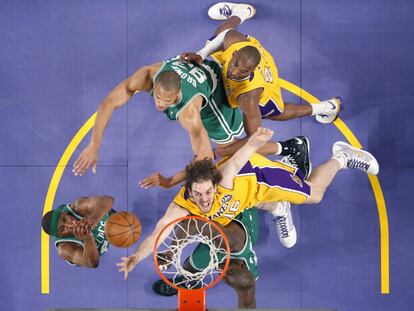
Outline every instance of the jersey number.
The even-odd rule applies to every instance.
[[[195,67],[189,71],[189,74],[195,77],[196,80],[201,84],[205,82],[207,78],[206,74],[200,68],[196,67]]]
[[[266,82],[271,83],[273,82],[273,78],[271,69],[269,67],[265,66],[264,68],[263,77]]]

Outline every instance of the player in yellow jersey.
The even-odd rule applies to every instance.
[[[120,272],[125,272],[125,278],[134,267],[152,252],[156,238],[163,228],[172,221],[190,214],[208,218],[220,224],[225,227],[234,221],[242,212],[255,206],[271,212],[275,211],[275,202],[286,201],[297,204],[315,204],[321,201],[326,190],[335,176],[341,169],[350,168],[355,168],[374,175],[378,174],[379,168],[377,161],[370,153],[353,147],[343,142],[334,143],[332,158],[314,170],[306,181],[301,173],[295,168],[277,161],[271,161],[255,152],[272,137],[273,133],[270,129],[259,128],[248,140],[246,144],[240,149],[228,160],[215,167],[210,159],[199,160],[192,163],[186,168],[186,182],[163,216],[158,222],[153,232],[142,242],[131,256],[122,258],[122,261],[118,264]],[[160,238],[160,244],[173,231],[172,227]]]
[[[223,80],[229,103],[233,107],[240,107],[244,114],[244,126],[248,135],[254,133],[261,124],[261,119],[286,120],[306,116],[315,116],[320,123],[331,123],[336,119],[341,109],[341,99],[337,97],[311,105],[301,105],[283,102],[277,67],[271,54],[253,37],[244,35],[234,29],[245,20],[253,17],[256,11],[252,5],[220,2],[210,8],[208,14],[213,19],[226,21],[217,28],[214,35],[214,39],[210,40],[206,46],[196,54],[192,53],[184,53],[180,56],[182,61],[194,62],[199,64],[209,55],[218,62],[222,70]],[[227,150],[224,154],[231,154],[233,150]]]

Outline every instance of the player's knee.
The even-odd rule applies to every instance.
[[[231,222],[224,230],[225,233],[228,238],[231,253],[235,253],[240,252],[243,248],[246,240],[246,236],[244,231],[241,226],[237,223],[235,222]]]
[[[319,191],[317,192],[315,192],[311,194],[311,196],[307,202],[307,203],[312,204],[317,204],[321,202],[324,196],[324,193]]]
[[[244,263],[238,264],[231,263],[227,271],[225,279],[226,283],[237,290],[244,291],[251,289],[255,286],[255,280],[251,272],[247,268]]]

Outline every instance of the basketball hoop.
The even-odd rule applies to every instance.
[[[228,240],[223,231],[218,225],[209,219],[196,216],[186,216],[175,220],[166,225],[162,230],[157,237],[153,252],[153,259],[157,270],[164,282],[178,291],[178,311],[205,311],[205,291],[218,283],[227,271],[230,260],[230,248]],[[181,257],[186,246],[195,243],[202,243],[208,246],[210,250],[210,261],[205,269],[192,273],[184,269],[183,262]],[[171,226],[175,226],[173,230],[162,243],[158,243],[165,230]],[[218,259],[218,253],[227,254],[223,267],[218,266],[223,262]],[[171,276],[172,282],[166,276],[166,275]],[[160,264],[161,259],[164,263]]]

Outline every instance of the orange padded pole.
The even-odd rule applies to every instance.
[[[178,311],[205,311],[205,290],[206,289],[203,288],[199,289],[195,289],[191,290],[187,289],[180,289],[178,295],[179,304],[178,305]]]

